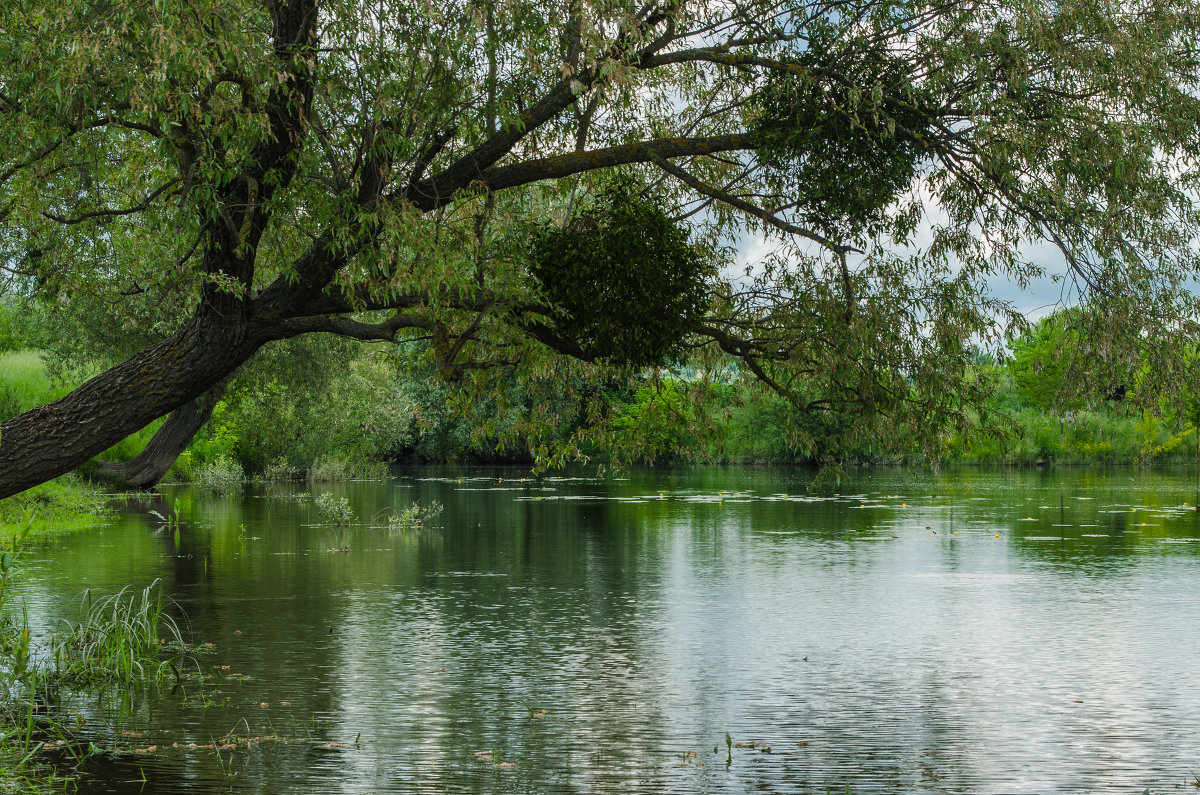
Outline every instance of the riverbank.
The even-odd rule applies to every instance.
[[[28,535],[35,537],[75,531],[105,524],[112,519],[111,495],[72,475],[67,475],[0,501],[0,537],[8,538],[25,526],[28,518]]]

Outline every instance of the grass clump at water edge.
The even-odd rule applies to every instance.
[[[53,749],[60,760],[63,754],[79,762],[99,750],[91,743],[84,744],[74,736],[79,724],[69,720],[60,708],[73,694],[119,692],[124,696],[138,687],[180,681],[179,666],[187,653],[180,627],[169,612],[172,605],[157,580],[141,590],[129,586],[112,595],[101,597],[85,594],[83,618],[77,623],[66,622],[64,630],[49,634],[46,642],[37,643],[25,609],[16,601],[13,588],[19,574],[22,546],[35,522],[29,515],[18,530],[0,538],[0,727],[0,791],[36,791],[46,788],[60,776],[48,763],[46,754]]]
[[[35,535],[73,531],[106,523],[111,516],[110,496],[73,475],[66,475],[0,501],[0,535],[11,537],[19,532]]]

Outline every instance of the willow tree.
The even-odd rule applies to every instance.
[[[1060,249],[1071,281],[1127,341],[1188,337],[1196,314],[1184,286],[1195,271],[1193,190],[1200,137],[1198,6],[1193,2],[923,0],[537,0],[15,0],[0,8],[0,265],[22,288],[70,306],[102,307],[106,324],[137,326],[147,344],[63,398],[4,422],[0,439],[0,497],[72,469],[159,416],[197,417],[232,371],[271,342],[310,333],[425,343],[444,377],[482,386],[498,371],[534,378],[568,361],[609,368],[649,367],[681,355],[729,360],[805,412],[838,412],[859,432],[901,423],[935,434],[968,411],[983,389],[971,366],[972,348],[1015,321],[1010,306],[989,297],[984,283],[996,273],[1027,280],[1041,267],[1022,254],[1037,240]],[[774,254],[752,275],[730,275],[729,247],[747,233],[772,239]]]

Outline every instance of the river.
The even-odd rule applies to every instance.
[[[86,763],[80,792],[449,793],[502,792],[843,793],[1114,793],[1186,791],[1200,769],[1200,535],[1194,475],[1122,471],[860,472],[814,487],[810,471],[724,467],[633,471],[617,477],[534,478],[521,469],[429,467],[400,470],[383,482],[251,485],[238,497],[210,497],[168,486],[159,500],[127,506],[117,522],[34,549],[26,559],[20,590],[35,628],[78,613],[79,597],[161,579],[199,649],[185,687],[121,699],[85,695],[68,704],[100,746],[123,749]],[[348,500],[358,519],[346,528],[326,524],[310,496],[327,492]],[[445,506],[422,530],[390,531],[387,517],[415,503]],[[165,526],[149,509],[180,520]]]

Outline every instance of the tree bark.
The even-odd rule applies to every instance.
[[[95,480],[113,484],[124,488],[141,489],[150,489],[162,479],[178,457],[189,445],[194,436],[209,419],[214,408],[224,395],[232,376],[227,376],[193,401],[174,410],[140,453],[129,461],[108,461],[100,463],[99,468],[89,476]]]
[[[0,498],[7,497],[75,469],[125,437],[194,400],[228,376],[266,342],[278,336],[252,329],[246,303],[238,311],[228,302],[217,311],[201,309],[183,330],[99,375],[60,399],[12,418],[0,425]]]

